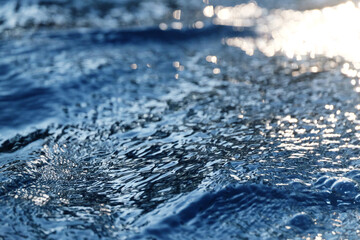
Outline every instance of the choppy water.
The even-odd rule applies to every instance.
[[[359,221],[360,187],[360,123],[358,118],[360,107],[360,68],[359,27],[355,24],[360,12],[357,2],[325,1],[257,1],[214,2],[165,0],[151,1],[40,1],[1,1],[0,11],[0,239],[303,239],[358,239],[360,232]]]

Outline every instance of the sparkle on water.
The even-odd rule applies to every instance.
[[[238,1],[231,3],[220,1],[178,1],[174,0],[138,1],[46,1],[16,1],[8,0],[0,9],[0,113],[0,239],[55,239],[185,239],[293,239],[357,239],[360,235],[359,219],[360,189],[360,122],[357,117],[360,110],[360,15],[359,3],[355,1]]]

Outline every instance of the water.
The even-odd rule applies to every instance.
[[[359,12],[358,2],[324,1],[237,1],[233,2],[171,1],[3,1],[0,10],[0,239],[301,239],[357,239],[359,234],[360,175],[359,106],[360,50],[358,44],[360,29],[355,23]]]

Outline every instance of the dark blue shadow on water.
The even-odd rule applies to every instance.
[[[118,30],[114,29],[108,30],[94,30],[84,35],[82,32],[75,32],[67,33],[65,37],[62,33],[54,33],[49,35],[50,38],[75,39],[77,40],[86,38],[88,40],[102,44],[107,43],[117,43],[121,44],[130,43],[140,43],[142,44],[153,41],[157,42],[174,43],[181,41],[193,40],[196,39],[214,37],[222,38],[231,37],[256,37],[256,33],[252,28],[248,27],[238,28],[230,26],[216,25],[212,24],[200,29],[190,28],[184,28],[181,30],[174,29],[162,30],[157,27],[131,30]]]

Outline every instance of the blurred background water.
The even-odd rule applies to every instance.
[[[70,1],[66,0],[1,0],[0,6],[0,239],[351,239],[359,239],[360,169],[360,123],[358,118],[360,107],[360,13],[359,2],[334,0],[200,1],[155,0],[151,1],[105,0]]]

